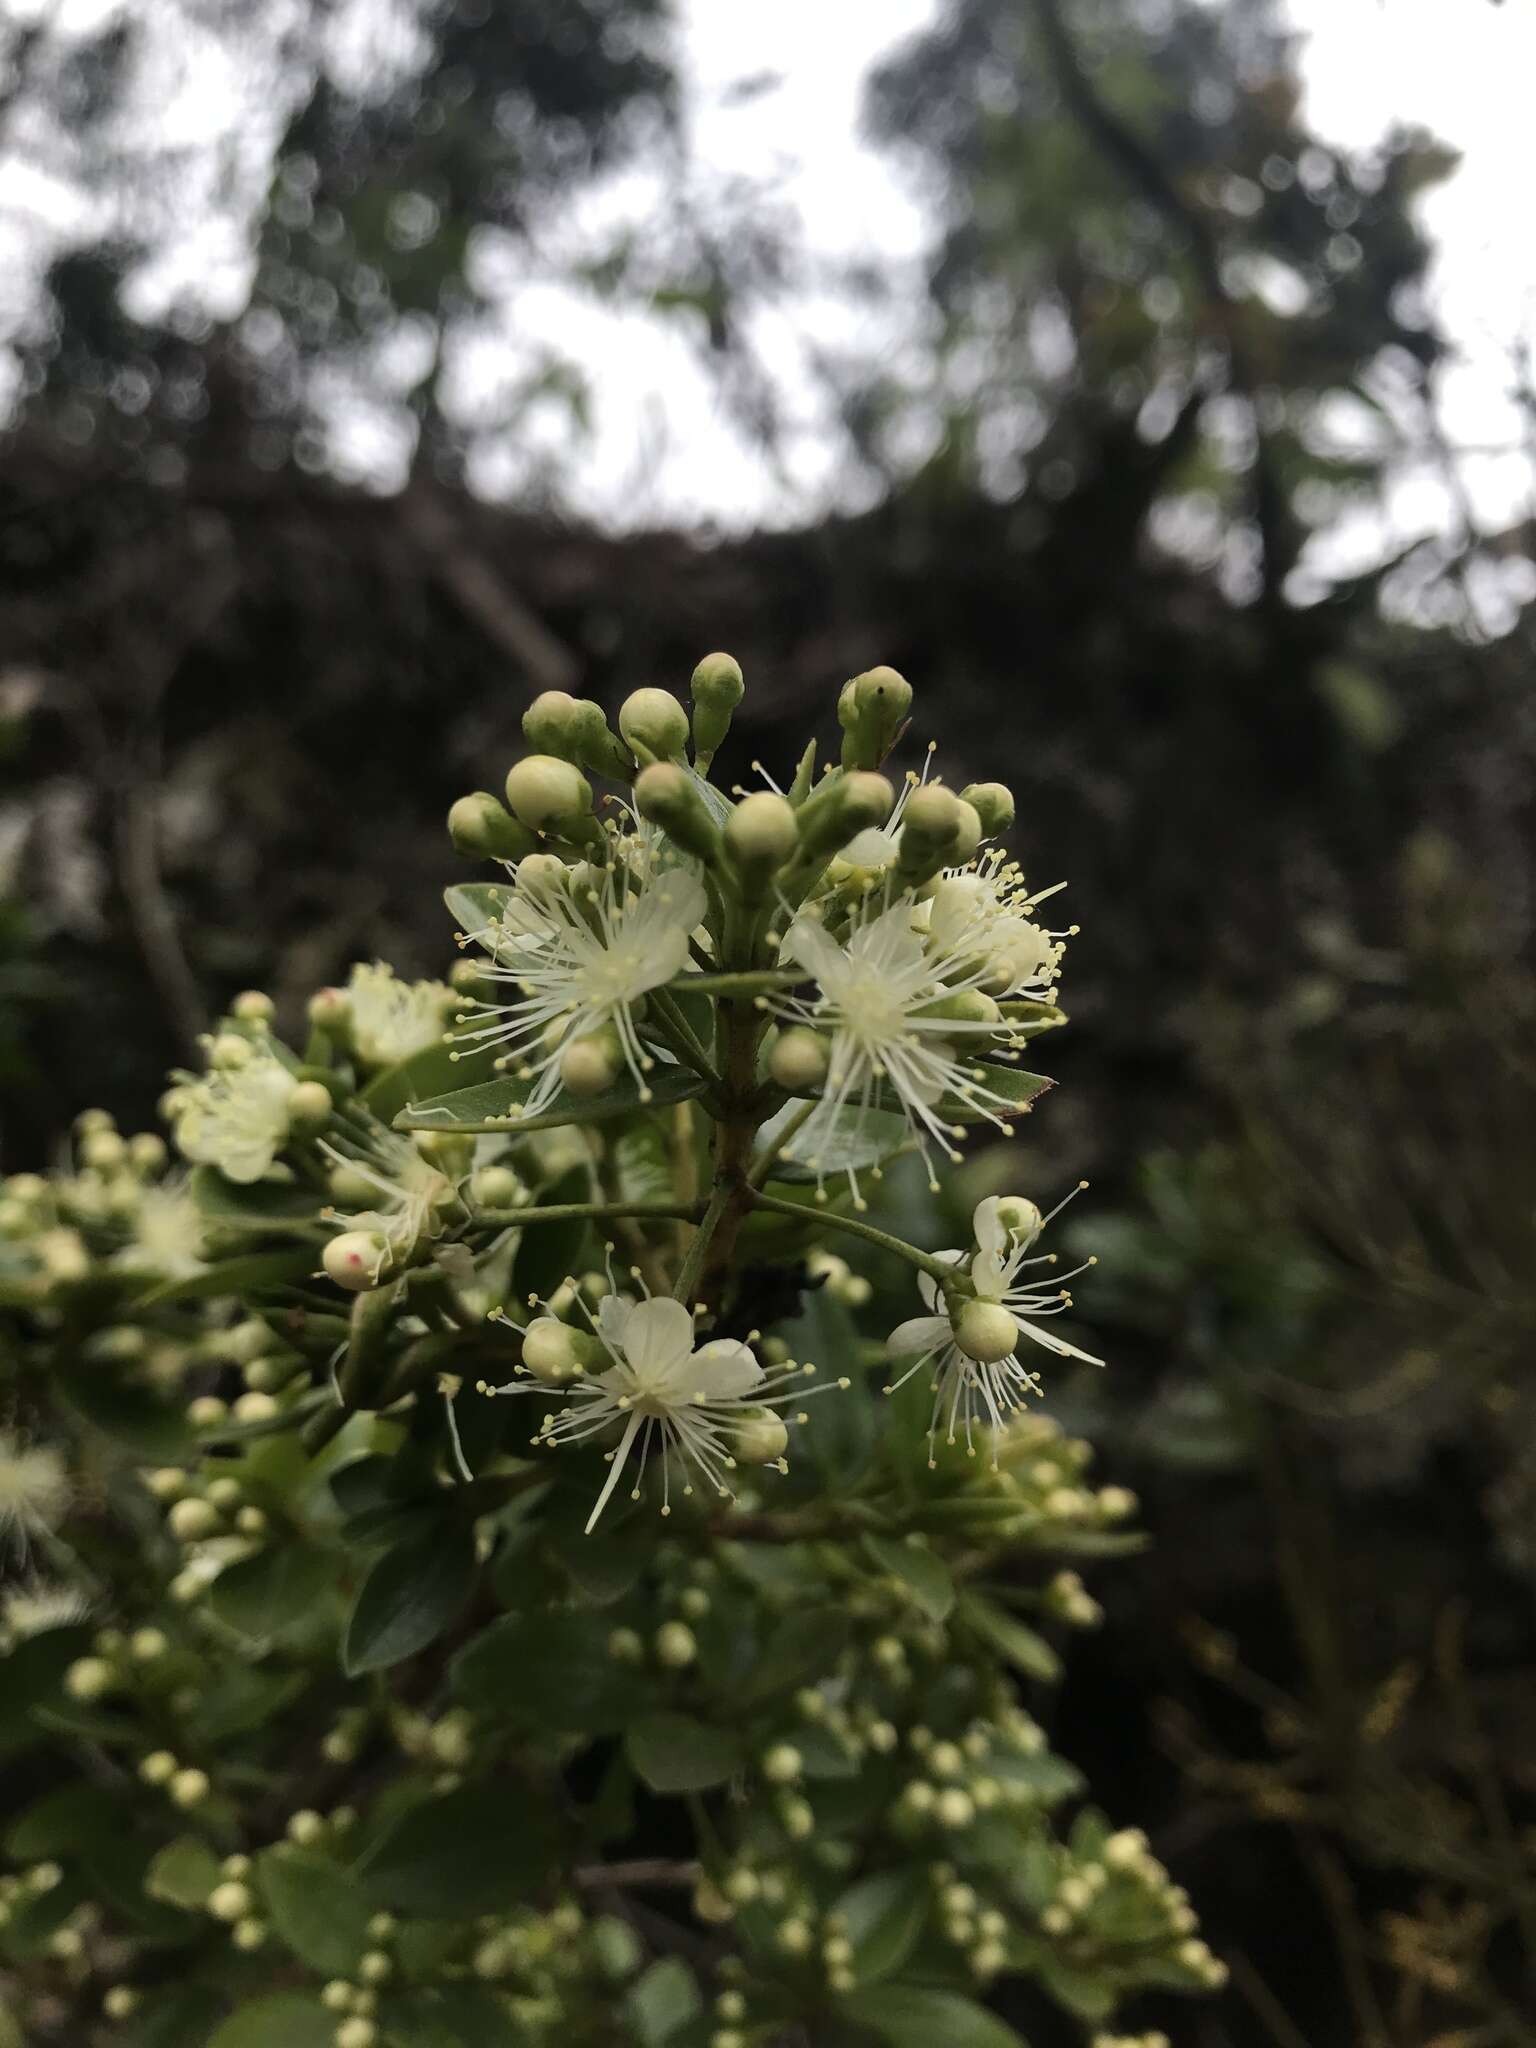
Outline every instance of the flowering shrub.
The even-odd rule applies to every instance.
[[[644,2048],[1001,2047],[1018,2039],[987,1998],[1010,1973],[1035,1979],[1097,2041],[1137,1990],[1220,1982],[1189,1905],[1134,1831],[1113,1832],[1018,1697],[1057,1675],[1056,1635],[1099,1619],[1074,1565],[1129,1545],[1130,1495],[1088,1482],[1089,1455],[1040,1405],[1053,1363],[1096,1359],[1057,1331],[1073,1304],[1033,1199],[985,1200],[961,1249],[912,1246],[867,1220],[864,1185],[904,1151],[942,1172],[968,1125],[1008,1128],[1046,1085],[1020,1058],[1051,1027],[1065,938],[998,842],[1013,820],[1006,789],[882,775],[912,695],[890,669],[843,688],[841,762],[818,776],[812,744],[785,786],[726,796],[706,778],[743,688],[735,662],[714,655],[693,676],[692,712],[660,689],[632,695],[612,732],[597,707],[552,692],[531,706],[506,796],[466,795],[448,821],[458,851],[501,872],[446,892],[464,955],[448,981],[407,985],[377,963],[313,997],[304,1044],[284,1044],[264,996],[244,995],[163,1101],[177,1152],[88,1111],[65,1171],[11,1177],[0,1199],[0,1293],[7,1388],[0,1485],[7,1554],[0,1719],[11,1802],[0,1888],[0,1973],[11,2041],[179,2048],[476,2048],[633,2042]],[[874,1248],[910,1266],[924,1310],[881,1342],[860,1335],[857,1256]]]

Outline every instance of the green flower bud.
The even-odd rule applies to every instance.
[[[841,759],[844,769],[875,769],[890,751],[907,722],[913,698],[912,687],[893,668],[880,665],[845,684],[838,700],[838,718],[844,734]]]
[[[291,1128],[296,1135],[306,1136],[316,1134],[330,1122],[334,1106],[330,1092],[321,1082],[308,1080],[297,1083],[288,1096],[286,1108]]]
[[[579,699],[561,690],[542,692],[523,715],[522,730],[531,747],[543,753],[577,763],[592,773],[627,781],[631,771],[630,755],[608,726],[600,706],[589,699]]]
[[[802,850],[802,864],[820,862],[843,847],[861,831],[884,824],[894,805],[896,795],[889,781],[878,774],[856,771],[827,777],[799,809],[798,818]]]
[[[318,991],[311,997],[307,1006],[308,1020],[313,1027],[332,1036],[344,1035],[349,1027],[351,1016],[351,1001],[345,990],[337,987],[327,987]]]
[[[516,817],[532,831],[567,828],[591,815],[592,791],[584,776],[569,763],[549,755],[530,755],[514,764],[506,779],[507,801]]]
[[[689,735],[689,719],[680,702],[670,692],[649,686],[631,693],[620,708],[618,722],[622,737],[640,763],[675,761],[684,755]]]
[[[155,1133],[146,1132],[135,1135],[129,1142],[129,1162],[135,1170],[144,1174],[153,1174],[165,1165],[168,1155],[168,1151],[164,1141]]]
[[[570,1094],[580,1099],[587,1099],[604,1093],[613,1087],[626,1069],[617,1032],[609,1027],[574,1039],[565,1047],[560,1060],[560,1082]]]
[[[803,1761],[800,1751],[788,1743],[779,1743],[770,1748],[762,1758],[762,1768],[764,1776],[770,1783],[784,1785],[796,1782],[801,1774]]]
[[[512,817],[496,797],[489,792],[477,791],[458,798],[450,808],[447,822],[451,841],[456,851],[467,858],[493,858],[516,862],[535,849],[536,842],[532,833]]]
[[[654,1649],[657,1660],[664,1668],[685,1669],[695,1661],[697,1654],[697,1642],[692,1630],[679,1621],[664,1623],[657,1631],[654,1640]]]
[[[254,1903],[253,1897],[247,1886],[238,1882],[226,1882],[217,1886],[208,1898],[207,1909],[213,1917],[232,1924],[248,1916]]]
[[[128,1154],[126,1143],[116,1131],[97,1131],[86,1136],[80,1144],[80,1159],[85,1167],[101,1172],[114,1172],[126,1163]]]
[[[1000,1304],[973,1299],[965,1305],[953,1325],[956,1344],[965,1356],[979,1363],[995,1363],[1011,1355],[1018,1346],[1018,1327],[1012,1314]]]
[[[230,1014],[239,1020],[259,1024],[270,1024],[276,1015],[275,1004],[269,995],[259,990],[248,990],[237,995],[230,1007]]]
[[[686,768],[672,761],[646,767],[634,782],[635,804],[642,816],[660,825],[680,848],[711,864],[717,860],[720,852],[720,831],[710,816],[693,775]]]
[[[132,2017],[137,2010],[140,2002],[140,1995],[135,1987],[124,1984],[110,1986],[103,1995],[102,2004],[103,2017],[113,2021],[123,2021]]]
[[[504,1209],[512,1207],[518,1200],[523,1191],[522,1183],[510,1167],[502,1166],[489,1166],[477,1170],[472,1176],[469,1183],[470,1198],[477,1207],[484,1209]]]
[[[740,1461],[751,1464],[774,1464],[784,1456],[788,1442],[788,1430],[782,1419],[770,1409],[764,1408],[746,1416],[732,1432],[733,1451]]]
[[[164,1656],[170,1648],[169,1639],[162,1630],[146,1627],[134,1631],[129,1641],[130,1654],[138,1662],[154,1662]]]
[[[596,1340],[553,1317],[540,1316],[529,1324],[523,1340],[522,1363],[533,1376],[546,1384],[557,1386],[567,1384],[590,1364],[597,1362],[601,1349]]]
[[[343,1164],[331,1168],[326,1177],[327,1188],[334,1202],[344,1210],[368,1209],[378,1197],[378,1190],[374,1183],[355,1167]]]
[[[138,1765],[138,1775],[141,1781],[147,1785],[156,1787],[166,1785],[175,1774],[178,1767],[177,1760],[171,1752],[161,1750],[147,1754]]]
[[[210,1780],[202,1770],[188,1768],[177,1771],[169,1781],[169,1793],[173,1802],[185,1810],[194,1809],[206,1800],[211,1790]]]
[[[378,2038],[378,2028],[371,2019],[356,2014],[344,2020],[337,2028],[334,2037],[335,2048],[373,2048]]]
[[[206,1488],[206,1498],[210,1505],[221,1513],[229,1513],[241,1505],[244,1491],[239,1481],[230,1475],[212,1480]]]
[[[1012,792],[998,781],[968,784],[961,792],[961,798],[976,810],[986,837],[994,837],[1011,830],[1015,817],[1015,802]]]
[[[322,1264],[327,1275],[339,1286],[350,1292],[362,1293],[377,1287],[382,1276],[389,1249],[386,1239],[378,1232],[346,1231],[329,1241],[322,1255]]]
[[[984,835],[980,814],[962,798],[959,802],[960,824],[950,859],[957,865],[970,861],[978,850]]]
[[[830,1042],[810,1027],[794,1026],[779,1033],[769,1054],[768,1067],[772,1079],[789,1094],[802,1094],[819,1088],[825,1080],[830,1065]]]
[[[920,883],[931,878],[956,855],[957,848],[970,823],[957,797],[940,783],[929,783],[913,791],[904,808],[897,861],[899,873],[909,882]]]
[[[723,839],[727,859],[749,902],[760,903],[768,899],[776,875],[798,853],[799,833],[796,812],[785,798],[769,790],[746,795],[735,807],[724,828]]]
[[[712,756],[727,736],[734,711],[744,696],[744,682],[740,666],[730,655],[717,651],[706,656],[695,666],[690,685],[693,736],[696,755],[705,760]]]
[[[82,1702],[91,1702],[101,1699],[116,1685],[116,1674],[111,1664],[99,1657],[88,1657],[78,1660],[69,1666],[65,1675],[65,1688],[71,1697]]]
[[[223,1525],[217,1510],[207,1501],[197,1498],[188,1498],[175,1502],[167,1515],[167,1525],[171,1533],[179,1542],[188,1543],[204,1540],[218,1533]]]

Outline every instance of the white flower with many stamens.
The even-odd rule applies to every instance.
[[[1030,1395],[1043,1393],[1038,1375],[1017,1357],[1020,1342],[1025,1339],[1055,1356],[1101,1366],[1103,1361],[1063,1340],[1040,1320],[1070,1310],[1073,1298],[1061,1283],[1095,1262],[1091,1258],[1062,1275],[1025,1279],[1026,1271],[1055,1264],[1055,1254],[1029,1256],[1030,1247],[1064,1202],[1044,1218],[1032,1201],[994,1197],[979,1203],[972,1220],[976,1251],[937,1253],[968,1277],[972,1291],[946,1302],[941,1283],[927,1273],[918,1275],[918,1290],[929,1313],[901,1324],[886,1342],[891,1358],[917,1357],[904,1374],[884,1391],[892,1394],[925,1366],[933,1364],[935,1402],[929,1431],[930,1451],[942,1422],[951,1445],[962,1427],[968,1451],[975,1454],[973,1432],[978,1420],[999,1432]],[[994,1436],[993,1465],[999,1460]]]
[[[116,1263],[129,1270],[175,1280],[189,1277],[204,1265],[206,1245],[206,1221],[192,1193],[189,1175],[173,1175],[160,1182],[141,1187],[128,1223],[130,1240],[116,1255]]]
[[[651,1095],[645,1077],[655,1062],[637,1027],[636,1009],[645,996],[681,975],[689,961],[689,939],[706,914],[707,901],[701,881],[681,867],[639,874],[623,861],[564,869],[550,859],[520,866],[517,885],[500,917],[471,935],[492,957],[486,976],[519,989],[515,1001],[482,1004],[475,1014],[489,1020],[461,1034],[462,1042],[506,1046],[497,1064],[532,1084],[523,1111],[533,1113],[548,1105],[560,1086],[562,1056],[579,1040],[611,1033],[644,1101]]]
[[[562,1413],[546,1415],[533,1442],[553,1446],[583,1442],[619,1430],[618,1443],[605,1454],[611,1468],[585,1528],[592,1532],[637,1445],[640,1458],[631,1497],[639,1500],[644,1470],[654,1443],[663,1462],[663,1515],[670,1513],[670,1458],[674,1455],[685,1472],[696,1472],[719,1497],[732,1497],[727,1475],[737,1468],[737,1454],[784,1469],[785,1426],[772,1411],[781,1403],[801,1399],[805,1390],[786,1391],[786,1384],[815,1369],[791,1364],[765,1371],[747,1342],[720,1338],[696,1346],[693,1316],[683,1303],[665,1296],[633,1301],[613,1292],[601,1299],[593,1324],[599,1357],[612,1362],[589,1374],[576,1364],[562,1390],[572,1402]],[[539,1338],[570,1333],[552,1318],[538,1318],[525,1333],[525,1357]],[[514,1382],[484,1393],[548,1393],[549,1387]],[[682,1492],[692,1495],[692,1479],[686,1477]]]
[[[409,1262],[423,1245],[434,1243],[448,1231],[460,1200],[453,1182],[425,1158],[409,1138],[386,1127],[354,1106],[345,1120],[338,1120],[332,1134],[320,1141],[320,1150],[333,1165],[376,1192],[376,1205],[350,1214],[328,1209],[324,1218],[336,1231],[369,1240],[367,1279],[375,1285],[389,1272]]]
[[[923,928],[930,944],[948,955],[977,963],[982,988],[1000,1000],[1052,1001],[1068,939],[1076,934],[1075,925],[1053,931],[1041,925],[1035,915],[1041,903],[1067,885],[1061,883],[1031,893],[1017,864],[1000,849],[990,849],[970,868],[946,872],[931,898],[917,909],[915,921]]]
[[[818,984],[813,998],[781,997],[767,1004],[782,1022],[810,1027],[830,1037],[829,1068],[821,1088],[823,1106],[787,1153],[817,1170],[816,1133],[844,1108],[892,1107],[904,1115],[937,1187],[928,1148],[936,1142],[952,1161],[961,1158],[952,1141],[963,1131],[943,1113],[945,1098],[1007,1133],[1016,1104],[989,1084],[994,1070],[975,1062],[978,1051],[1008,1060],[1016,1056],[1013,1034],[982,987],[988,970],[971,948],[929,938],[914,927],[914,902],[886,891],[857,910],[841,941],[814,917],[799,917],[784,938],[783,956],[803,968]],[[859,1198],[856,1177],[850,1172],[856,1202]]]
[[[9,1588],[0,1598],[0,1637],[8,1646],[54,1629],[75,1625],[87,1617],[90,1603],[79,1589],[67,1586],[38,1583]]]
[[[184,1077],[175,1091],[171,1111],[175,1141],[182,1154],[193,1163],[213,1165],[232,1181],[248,1185],[263,1177],[289,1135],[288,1103],[295,1082],[290,1071],[269,1049],[253,1041],[249,1055],[239,1063],[218,1066],[203,1077]]]
[[[25,1553],[30,1537],[57,1526],[69,1506],[70,1488],[66,1467],[59,1452],[47,1446],[26,1444],[9,1431],[0,1431],[0,1549],[13,1542]]]
[[[349,1005],[351,1042],[360,1059],[370,1066],[392,1065],[441,1042],[445,1022],[457,1000],[449,986],[437,981],[408,982],[398,979],[388,965],[377,962],[353,966],[346,987]]]

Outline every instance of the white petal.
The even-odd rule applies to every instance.
[[[1009,1273],[1005,1263],[994,1251],[982,1250],[970,1262],[971,1277],[979,1298],[993,1302],[1002,1300],[1007,1289]]]
[[[711,1400],[736,1398],[752,1391],[763,1378],[762,1369],[748,1345],[738,1340],[717,1338],[701,1346],[692,1356],[691,1367],[696,1387]]]
[[[928,1272],[920,1272],[917,1277],[916,1286],[924,1304],[931,1312],[938,1312],[941,1307],[940,1285]],[[935,1254],[936,1259],[946,1262],[960,1262],[964,1255],[957,1249],[948,1249]]]
[[[620,1357],[626,1356],[625,1338],[629,1319],[635,1305],[626,1297],[615,1293],[604,1296],[598,1304],[595,1321],[599,1338],[610,1352]]]
[[[1009,1245],[1009,1235],[999,1216],[1001,1197],[988,1197],[977,1205],[973,1218],[973,1231],[978,1248],[983,1252],[997,1255],[1005,1253]]]
[[[693,1319],[687,1308],[680,1302],[669,1297],[655,1297],[636,1304],[630,1311],[624,1333],[623,1347],[626,1361],[639,1379],[648,1383],[691,1355],[693,1344]]]
[[[887,1355],[893,1358],[924,1353],[950,1340],[951,1327],[947,1317],[931,1316],[908,1319],[892,1331],[886,1345]]]

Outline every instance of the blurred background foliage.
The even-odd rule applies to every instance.
[[[587,373],[555,348],[497,366],[508,284],[552,282],[676,321],[770,462],[785,424],[752,321],[801,275],[793,220],[756,191],[689,179],[678,24],[663,0],[161,3],[104,8],[91,34],[35,11],[1,26],[0,159],[53,194],[53,232],[5,288],[12,416],[0,455],[0,1130],[7,1170],[41,1163],[84,1101],[142,1123],[168,1066],[234,989],[259,983],[284,1002],[374,951],[415,972],[442,965],[441,816],[455,794],[498,779],[529,695],[556,686],[615,700],[724,644],[748,669],[738,772],[855,671],[888,660],[914,679],[952,779],[996,774],[1016,788],[1030,878],[1070,877],[1078,940],[1054,1100],[1026,1150],[1031,1193],[1093,1180],[1074,1233],[1102,1262],[1083,1300],[1114,1367],[1050,1398],[1147,1502],[1154,1546],[1104,1579],[1108,1626],[1076,1662],[1053,1738],[1187,1882],[1235,1976],[1223,2002],[1177,2023],[1189,2043],[1444,2048],[1536,2041],[1536,1393],[1531,1384],[1536,1077],[1532,1058],[1531,527],[1455,529],[1347,575],[1330,570],[1329,528],[1381,500],[1406,461],[1454,464],[1436,419],[1437,334],[1413,200],[1454,162],[1423,133],[1349,159],[1308,131],[1289,44],[1270,0],[957,0],[871,77],[869,131],[930,194],[939,227],[922,282],[921,347],[823,352],[850,507],[787,530],[730,536],[595,526],[561,505],[561,463],[590,423]],[[907,1232],[954,1243],[995,1165],[982,1153],[938,1200],[892,1176]],[[156,117],[188,65],[244,81],[243,113],[200,138]],[[652,181],[654,220],[569,229],[572,195],[630,173]],[[851,306],[880,307],[912,287],[872,259],[835,280]],[[500,451],[533,448],[515,500],[485,494]]]

